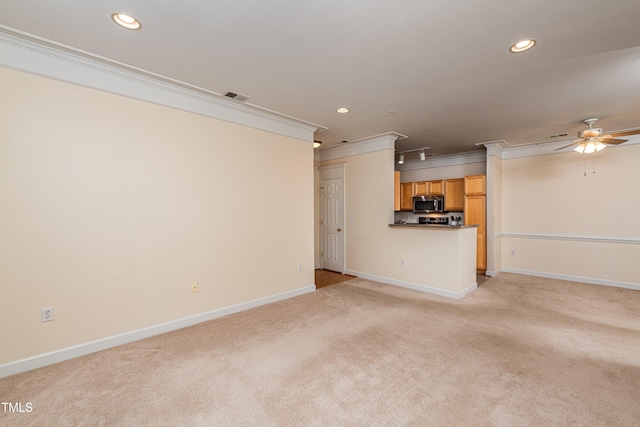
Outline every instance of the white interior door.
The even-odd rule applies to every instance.
[[[342,178],[321,179],[321,252],[320,256],[323,269],[344,273],[344,186]]]

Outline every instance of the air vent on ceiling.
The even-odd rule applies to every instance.
[[[552,139],[555,138],[556,138],[569,136],[568,135],[567,133],[561,133],[563,134],[551,135],[547,137]]]
[[[232,92],[228,92],[223,96],[239,101],[244,102],[248,100],[250,98],[247,96],[243,95]]]

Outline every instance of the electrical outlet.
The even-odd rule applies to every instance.
[[[401,259],[401,264],[402,266],[406,266],[407,264],[407,263],[406,259]]]
[[[197,282],[193,282],[191,285],[191,292],[193,293],[197,293],[198,291],[198,284]]]
[[[53,307],[48,307],[46,308],[42,308],[41,311],[41,322],[46,322],[53,321],[54,319],[54,311]]]

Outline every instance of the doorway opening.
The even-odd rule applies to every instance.
[[[336,272],[328,270],[320,269],[315,269],[315,281],[316,289],[322,288],[336,284],[345,282],[356,278],[356,276],[349,275]]]
[[[345,251],[345,170],[345,164],[338,164],[320,168],[319,202],[320,206],[319,229],[319,243],[318,247],[319,253],[320,268],[344,274],[346,268]]]

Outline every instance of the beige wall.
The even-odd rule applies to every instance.
[[[591,279],[592,281],[620,285],[640,285],[640,222],[635,219],[640,209],[640,191],[638,185],[640,181],[640,144],[607,148],[593,156],[579,155],[573,152],[503,160],[502,165],[502,265],[503,269]]]
[[[0,68],[0,199],[0,284],[1,364],[280,293],[314,285],[313,277],[313,149],[310,143],[185,112]],[[51,306],[56,310],[54,322],[40,323],[40,309]],[[191,294],[189,284],[199,282],[199,293]]]
[[[346,163],[345,180],[345,216],[347,220],[345,225],[346,239],[346,270],[369,272],[381,262],[386,263],[387,254],[381,247],[388,232],[388,224],[393,222],[393,150],[383,150],[320,163],[323,167],[331,164]],[[353,221],[348,220],[351,215]]]

